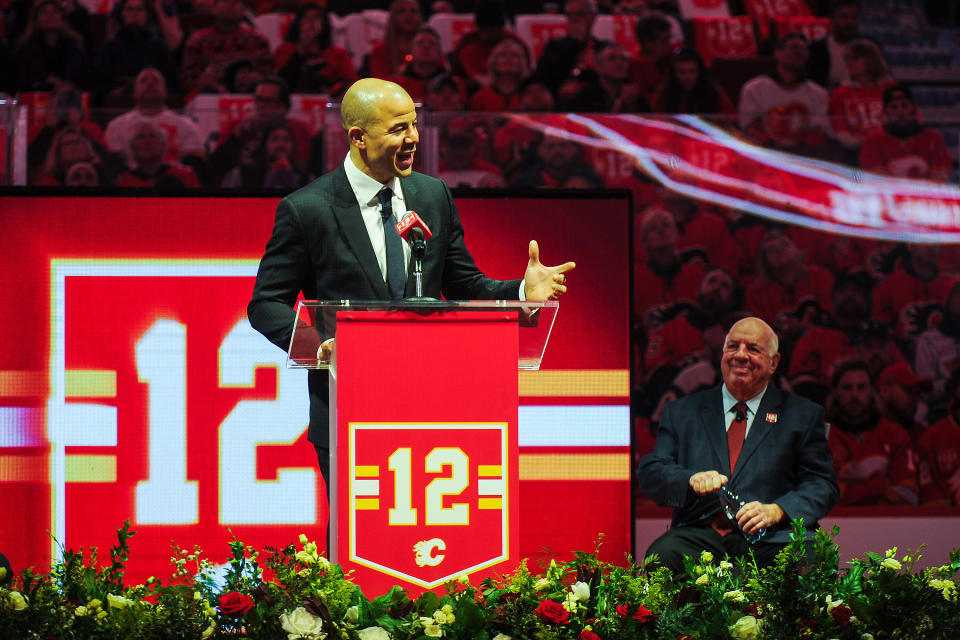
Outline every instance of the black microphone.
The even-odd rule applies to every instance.
[[[418,227],[412,227],[409,232],[409,236],[411,247],[412,256],[418,261],[422,261],[425,254],[425,238],[423,230]]]

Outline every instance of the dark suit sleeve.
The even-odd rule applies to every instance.
[[[288,350],[295,314],[293,307],[301,290],[308,289],[310,265],[300,218],[295,207],[287,198],[278,203],[273,232],[260,263],[252,297],[247,308],[248,318],[252,326],[284,351]]]
[[[450,300],[479,300],[502,299],[513,300],[517,299],[521,279],[501,281],[486,277],[476,264],[465,243],[464,232],[452,195],[446,184],[438,181],[442,192],[437,196],[443,199],[441,206],[447,210],[448,226],[446,252],[443,267],[441,285],[444,297]]]
[[[662,506],[682,508],[696,497],[689,486],[689,479],[696,471],[688,469],[679,464],[680,452],[685,445],[683,441],[689,430],[681,423],[677,424],[674,417],[675,403],[669,403],[664,408],[653,451],[641,460],[638,470],[638,485],[643,494],[652,499]]]
[[[839,491],[836,483],[832,457],[826,437],[824,408],[808,403],[802,410],[807,425],[802,442],[797,446],[792,471],[792,480],[793,488],[774,500],[785,512],[784,524],[788,524],[794,518],[801,518],[810,526],[828,514],[838,501]]]

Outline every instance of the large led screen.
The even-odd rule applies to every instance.
[[[169,574],[170,541],[190,550],[196,544],[215,560],[224,560],[232,536],[257,547],[293,543],[301,532],[322,542],[328,511],[312,445],[306,441],[307,402],[306,372],[285,367],[285,355],[249,326],[245,313],[260,256],[271,231],[277,197],[104,197],[33,194],[3,196],[0,229],[4,283],[0,319],[5,348],[0,351],[0,547],[17,569],[48,564],[59,548],[98,547],[105,553],[125,519],[134,531],[129,581]],[[630,548],[629,299],[629,200],[627,194],[475,195],[457,198],[469,247],[481,268],[494,278],[520,278],[526,266],[528,240],[538,239],[544,264],[576,260],[540,372],[520,372],[520,554],[533,558],[592,549],[603,533],[602,557],[619,561]]]

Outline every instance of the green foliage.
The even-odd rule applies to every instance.
[[[599,546],[593,553],[576,552],[568,563],[552,562],[533,573],[524,560],[512,573],[486,579],[477,587],[466,576],[447,582],[442,593],[426,592],[414,599],[400,586],[369,600],[343,571],[318,554],[316,544],[300,536],[300,546],[266,547],[263,553],[235,539],[229,543],[232,558],[221,582],[200,549],[186,550],[174,545],[171,578],[165,583],[152,578],[142,585],[124,585],[124,569],[129,556],[130,523],[123,523],[107,564],[98,562],[97,550],[62,550],[63,559],[42,575],[26,569],[6,588],[0,588],[0,638],[23,640],[177,640],[239,638],[275,640],[298,635],[313,640],[504,640],[503,636],[526,640],[734,639],[887,640],[897,638],[943,640],[960,638],[959,550],[954,550],[945,565],[919,570],[920,551],[869,553],[841,569],[835,540],[839,530],[808,535],[802,522],[794,521],[792,538],[770,567],[758,567],[752,557],[732,561],[706,553],[686,559],[684,571],[676,575],[649,558],[638,564],[628,556],[623,567],[599,560]]]

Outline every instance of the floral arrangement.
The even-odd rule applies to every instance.
[[[514,572],[473,585],[467,576],[446,583],[443,596],[429,591],[412,600],[399,586],[370,601],[339,567],[328,562],[304,535],[296,545],[259,551],[236,540],[230,542],[231,559],[224,579],[198,549],[187,550],[174,546],[172,575],[165,582],[151,577],[142,585],[124,585],[124,568],[129,556],[129,523],[123,524],[107,563],[100,562],[96,552],[63,551],[63,560],[41,575],[27,569],[14,577],[1,575],[0,639],[45,640],[242,638],[272,640],[512,640],[740,639],[881,640],[885,638],[954,639],[960,637],[960,600],[957,580],[960,550],[952,551],[948,565],[916,571],[918,552],[899,556],[895,547],[882,555],[870,553],[841,570],[835,538],[839,531],[821,532],[806,542],[802,522],[795,521],[792,541],[769,567],[759,567],[749,559],[721,560],[707,552],[686,561],[685,570],[677,575],[649,560],[618,566],[598,560],[597,554],[577,552],[569,562],[552,561],[535,573],[524,561]]]

